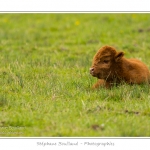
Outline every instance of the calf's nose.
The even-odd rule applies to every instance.
[[[93,73],[94,72],[94,68],[90,68],[90,73]]]
[[[90,71],[94,71],[94,68],[90,68]]]

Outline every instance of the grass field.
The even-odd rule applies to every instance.
[[[150,14],[0,14],[0,96],[0,136],[23,137],[30,136],[75,137],[124,137],[150,136],[150,91],[148,85],[135,85],[131,86],[127,85],[123,85],[115,87],[110,90],[103,89],[93,90],[90,89],[97,79],[92,77],[89,73],[89,69],[94,55],[101,46],[106,45],[110,45],[115,47],[119,50],[123,50],[127,58],[137,58],[144,61],[150,69]]]

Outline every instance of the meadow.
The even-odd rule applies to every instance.
[[[103,14],[99,13],[95,14],[61,14],[0,14],[0,105],[0,136],[3,137],[146,137],[150,136],[150,87],[147,85],[128,85],[124,84],[109,90],[103,88],[92,91],[91,86],[98,80],[89,74],[89,70],[94,55],[101,46],[106,45],[114,46],[119,50],[124,51],[127,58],[137,58],[143,61],[150,69],[150,14]]]

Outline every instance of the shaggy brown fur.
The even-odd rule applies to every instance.
[[[115,48],[108,46],[103,46],[96,54],[93,59],[92,67],[90,69],[90,74],[93,76],[98,78],[99,79],[98,81],[94,86],[93,84],[93,88],[98,88],[99,86],[103,86],[110,89],[111,85],[118,84],[122,82],[125,82],[129,84],[136,84],[149,83],[150,79],[150,73],[148,67],[143,63],[139,60],[135,59],[128,59],[124,58],[124,53],[122,52],[117,52]]]

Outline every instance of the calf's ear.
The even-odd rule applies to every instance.
[[[124,53],[122,52],[117,52],[115,56],[115,61],[117,62],[121,61],[120,60],[124,55]]]

